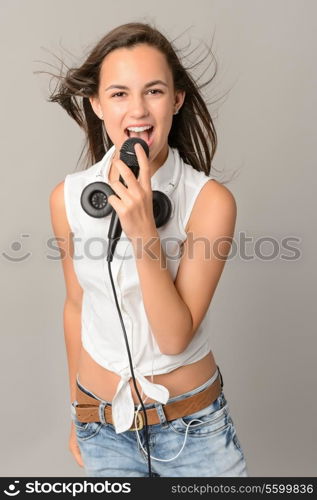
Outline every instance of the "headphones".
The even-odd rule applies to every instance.
[[[97,181],[87,185],[82,192],[80,201],[83,209],[89,216],[96,218],[101,218],[110,215],[114,210],[108,201],[110,195],[116,194],[107,182],[101,181]],[[175,166],[172,181],[164,188],[164,192],[156,190],[152,190],[153,212],[156,227],[158,228],[166,224],[172,215],[174,206],[169,196],[174,189],[178,182],[180,174],[180,170],[178,162],[174,162]],[[133,137],[125,141],[120,150],[120,158],[133,172],[137,179],[139,172],[139,167],[137,158],[134,149],[136,142],[141,144],[149,158],[149,148],[146,142],[142,138]],[[104,170],[108,163],[109,155],[106,153],[96,177],[104,178]],[[127,187],[121,175],[119,180]],[[108,153],[115,147],[113,147]]]

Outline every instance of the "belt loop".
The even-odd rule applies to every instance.
[[[157,404],[159,405],[155,405],[157,413],[159,417],[160,421],[160,423],[164,429],[165,428],[168,427],[168,424],[165,413],[164,412],[163,405],[161,404]]]
[[[219,366],[217,365],[218,370],[219,372],[221,384],[222,389],[224,384],[223,383],[223,379]]]
[[[98,409],[99,419],[102,424],[107,425],[107,422],[105,418],[105,408],[107,405],[108,404],[104,402],[100,402]]]

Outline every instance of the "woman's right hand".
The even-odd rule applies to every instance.
[[[84,467],[83,461],[81,455],[77,440],[76,431],[74,423],[72,421],[71,426],[71,430],[69,440],[69,449],[74,457],[79,466]]]

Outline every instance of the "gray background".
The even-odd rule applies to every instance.
[[[56,254],[47,248],[47,240],[53,236],[50,224],[49,195],[55,185],[75,170],[84,139],[82,132],[58,105],[46,102],[49,79],[32,72],[51,69],[36,60],[57,63],[45,49],[59,55],[70,65],[78,63],[86,52],[108,31],[119,24],[134,21],[153,22],[172,39],[190,28],[179,40],[180,48],[191,41],[193,49],[202,40],[209,43],[214,33],[213,49],[219,65],[217,76],[208,91],[211,99],[227,96],[212,108],[219,140],[214,166],[229,173],[238,168],[241,172],[228,186],[236,198],[238,213],[235,236],[239,250],[227,263],[212,303],[212,342],[214,354],[224,376],[225,391],[246,456],[251,476],[317,476],[316,332],[313,299],[316,295],[315,228],[311,215],[316,187],[316,2],[308,0],[239,0],[134,2],[82,1],[2,0],[0,4],[1,40],[1,157],[1,304],[2,308],[1,351],[1,476],[84,476],[68,449],[70,422],[67,362],[64,344],[62,313],[65,291],[61,262],[47,257]],[[298,255],[283,248],[283,239],[294,236]],[[248,259],[243,256],[239,235],[243,233],[252,240],[245,247]],[[271,238],[275,244],[263,242],[259,238]]]

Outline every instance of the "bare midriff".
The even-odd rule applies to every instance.
[[[151,382],[164,385],[169,391],[170,398],[189,391],[201,385],[209,379],[215,372],[217,368],[212,351],[200,360],[194,363],[182,366],[168,373],[144,377]],[[111,402],[116,392],[117,386],[120,380],[120,376],[113,372],[96,363],[82,346],[79,362],[78,371],[79,382],[87,389],[102,399]],[[138,397],[135,390],[132,377],[129,382],[130,383],[132,396],[135,403],[139,403]],[[152,398],[146,398],[146,404],[156,402]],[[136,383],[141,396],[142,390],[140,385],[136,379]],[[147,397],[143,395],[143,400]]]

